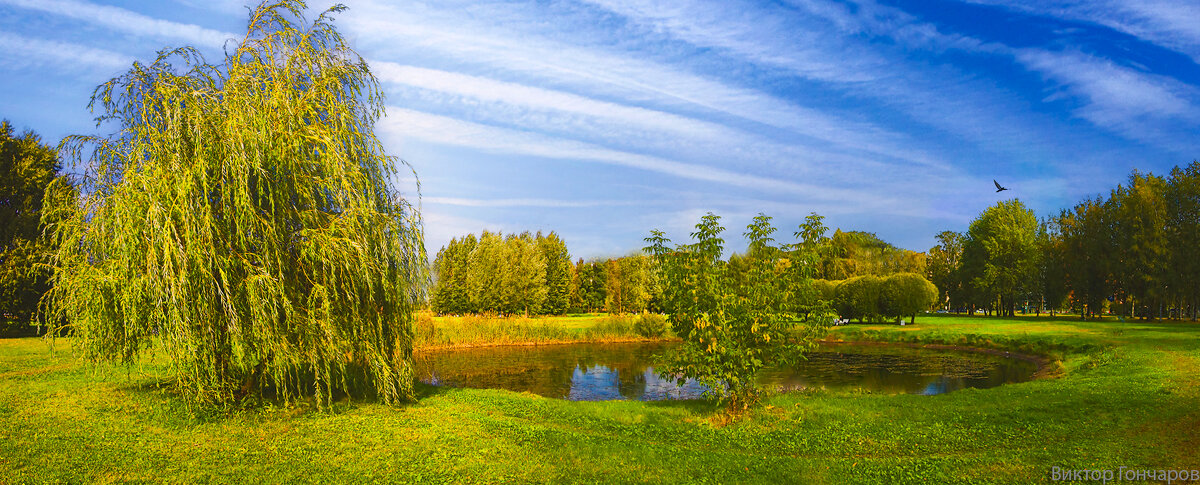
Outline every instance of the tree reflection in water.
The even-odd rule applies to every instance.
[[[418,374],[425,383],[457,387],[498,388],[572,400],[642,400],[693,399],[701,397],[706,388],[688,379],[681,387],[672,379],[661,379],[653,369],[654,355],[671,351],[671,344],[653,343],[583,344],[526,347],[497,347],[421,353],[417,357]],[[765,369],[759,377],[764,385],[784,391],[809,388],[859,389],[885,393],[940,394],[968,387],[983,388],[1028,380],[1036,370],[1036,363],[980,353],[881,346],[824,345],[808,355],[808,361],[792,368]]]

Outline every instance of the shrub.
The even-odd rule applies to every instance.
[[[897,273],[887,277],[883,282],[879,307],[880,313],[888,317],[900,319],[910,315],[915,323],[915,314],[928,309],[937,301],[938,291],[936,287],[922,276],[915,273]]]
[[[835,307],[842,317],[857,319],[861,321],[873,318],[881,313],[879,306],[882,287],[882,279],[874,275],[862,275],[844,280],[835,288]]]
[[[431,342],[436,341],[438,331],[431,313],[426,311],[418,313],[416,321],[415,336],[416,341],[425,342]]]
[[[666,334],[667,326],[667,321],[664,316],[655,313],[643,312],[638,318],[634,325],[634,329],[642,338],[659,338]]]

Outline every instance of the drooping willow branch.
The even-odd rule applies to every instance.
[[[361,375],[384,403],[413,400],[411,360],[414,310],[422,299],[428,278],[419,209],[389,186],[398,161],[386,155],[373,130],[383,112],[383,100],[376,79],[330,23],[336,6],[306,25],[302,0],[286,0],[258,7],[251,15],[246,37],[215,67],[191,47],[163,51],[151,65],[135,63],[129,72],[98,87],[91,100],[99,124],[115,125],[116,133],[107,137],[71,136],[60,146],[70,161],[87,169],[77,197],[51,197],[49,213],[55,214],[54,288],[43,301],[46,322],[72,328],[89,358],[131,363],[150,347],[164,350],[180,385],[197,402],[230,402],[259,378],[287,398],[314,390],[323,401]]]

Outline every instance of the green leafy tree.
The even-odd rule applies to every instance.
[[[836,299],[836,288],[840,281],[834,280],[827,280],[819,279],[817,280],[813,280],[813,286],[816,293],[821,300],[832,304]]]
[[[40,299],[49,289],[49,273],[46,266],[46,240],[41,237],[43,227],[41,221],[47,188],[60,170],[59,159],[54,149],[43,144],[38,136],[29,130],[17,137],[10,122],[4,120],[0,125],[0,334],[6,333],[5,315],[11,315],[17,319],[11,330],[16,334],[28,333],[34,328],[28,325]],[[64,189],[70,190],[69,185],[63,185]]]
[[[1191,309],[1191,320],[1196,321],[1200,304],[1200,259],[1197,255],[1196,245],[1200,239],[1200,162],[1195,161],[1183,168],[1175,167],[1172,171],[1166,187],[1167,242],[1170,253],[1168,260],[1168,285],[1174,289],[1174,294],[1179,300]]]
[[[1066,272],[1063,253],[1063,238],[1058,218],[1048,217],[1041,222],[1038,234],[1038,243],[1042,255],[1039,261],[1037,281],[1040,287],[1041,304],[1037,313],[1044,307],[1053,316],[1062,306],[1069,293],[1067,285]]]
[[[1110,276],[1115,245],[1113,239],[1109,216],[1106,212],[1104,201],[1098,198],[1083,201],[1069,211],[1064,210],[1060,215],[1058,224],[1062,234],[1062,256],[1067,285],[1073,296],[1073,305],[1078,306],[1081,318],[1102,313],[1105,300],[1111,295]]]
[[[508,308],[512,290],[505,287],[507,277],[504,273],[508,270],[506,248],[502,234],[485,231],[481,233],[477,245],[468,257],[466,285],[473,312],[494,313],[501,312]]]
[[[565,243],[554,231],[543,237],[539,232],[537,238],[539,248],[546,262],[545,277],[545,284],[547,291],[544,308],[545,313],[557,315],[566,313],[570,306],[570,299],[572,272],[570,256]]]
[[[199,402],[230,402],[265,384],[285,398],[312,390],[326,404],[335,390],[362,381],[386,404],[413,400],[412,342],[415,312],[427,288],[428,266],[418,210],[389,186],[397,161],[386,155],[372,128],[384,108],[375,78],[330,22],[336,6],[307,25],[300,0],[285,0],[253,10],[245,39],[228,49],[223,65],[210,65],[191,47],[163,51],[152,64],[135,63],[129,72],[98,87],[91,104],[116,131],[111,137],[73,136],[63,140],[70,161],[87,167],[80,200],[61,196],[48,200],[48,216],[62,218],[54,224],[53,287],[47,297],[49,322],[74,329],[78,343],[92,359],[132,362],[151,347],[165,354],[182,392]]]
[[[824,225],[824,217],[813,212],[805,218],[805,222],[799,226],[799,230],[793,234],[801,242],[799,243],[812,250],[816,250],[821,246],[828,243],[830,239],[825,235],[828,231],[828,227]]]
[[[844,279],[867,274],[882,276],[898,272],[908,272],[925,273],[925,256],[921,253],[898,248],[880,239],[874,233],[836,230],[828,242],[818,242],[818,254],[821,259],[821,276],[827,279]],[[814,231],[804,228],[813,222],[809,220],[796,237],[810,237]]]
[[[962,304],[961,261],[962,257],[964,236],[960,233],[949,231],[944,231],[935,236],[939,243],[928,251],[927,264],[927,273],[931,282],[942,291],[938,301],[944,303],[952,308],[959,308]]]
[[[606,311],[611,314],[620,314],[625,312],[626,308],[625,288],[622,284],[622,267],[618,259],[609,259],[604,262],[605,274],[605,302],[604,307]]]
[[[881,293],[881,300],[879,307],[882,314],[899,319],[910,317],[910,323],[915,323],[916,314],[929,309],[937,302],[939,292],[935,285],[917,273],[895,273],[884,278]]]
[[[998,315],[1014,316],[1017,301],[1028,293],[1037,268],[1040,255],[1036,237],[1038,222],[1032,211],[1028,209],[1017,199],[997,203],[984,211],[970,226],[963,250],[963,260],[971,263],[964,266],[972,270],[964,275],[978,291],[986,296],[989,304],[993,298],[999,298]]]
[[[577,262],[570,265],[569,298],[569,311],[573,313],[580,313],[587,312],[580,289],[581,283],[580,270],[584,263],[581,257]]]
[[[849,319],[856,319],[861,323],[875,318],[883,313],[879,305],[882,299],[883,279],[877,276],[868,274],[847,279],[840,282],[835,289],[836,300],[835,307],[841,317]]]
[[[585,312],[597,312],[604,309],[607,299],[607,265],[603,262],[597,261],[585,262],[581,260],[576,266],[577,280],[577,299],[580,305],[580,309]]]
[[[1167,223],[1166,180],[1152,174],[1143,174],[1135,170],[1129,177],[1128,185],[1118,186],[1110,195],[1106,212],[1110,214],[1114,230],[1112,236],[1120,258],[1116,259],[1112,268],[1114,283],[1124,301],[1123,312],[1126,316],[1152,317],[1158,315],[1167,297],[1168,248]]]
[[[526,232],[520,235],[510,235],[505,241],[505,250],[506,260],[504,265],[502,283],[504,292],[508,295],[506,299],[507,304],[499,309],[506,313],[540,314],[547,298],[548,291],[546,283],[546,260],[536,241],[527,231]]]
[[[635,313],[648,310],[656,288],[655,277],[652,271],[651,260],[644,255],[631,255],[625,257],[609,260],[605,263],[606,269],[606,308],[609,313]]]
[[[661,231],[652,231],[646,251],[655,257],[664,282],[664,306],[675,334],[682,338],[683,343],[670,358],[662,373],[666,378],[693,378],[710,388],[710,396],[726,401],[731,409],[744,409],[755,401],[757,394],[755,375],[765,365],[796,360],[815,345],[815,339],[822,335],[830,320],[828,315],[813,315],[798,326],[787,306],[788,280],[799,279],[782,273],[804,266],[779,264],[786,253],[772,245],[769,239],[774,230],[770,225],[770,218],[760,214],[747,228],[746,236],[750,241],[750,253],[757,254],[743,281],[735,283],[726,263],[720,259],[724,242],[718,216],[709,213],[701,219],[692,235],[694,243],[668,248],[669,241]]]
[[[468,284],[469,267],[470,255],[477,245],[477,240],[473,234],[469,234],[461,239],[454,238],[443,248],[439,252],[434,263],[434,267],[436,278],[431,305],[434,312],[441,314],[454,314],[473,313],[475,310],[471,302]]]

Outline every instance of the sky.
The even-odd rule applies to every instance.
[[[375,126],[387,152],[411,164],[420,187],[409,174],[392,181],[399,191],[420,202],[430,257],[451,238],[481,231],[556,231],[576,258],[621,256],[640,249],[651,229],[663,229],[675,243],[688,243],[690,229],[708,211],[721,216],[730,250],[744,249],[743,229],[760,211],[772,217],[784,244],[809,213],[820,213],[828,227],[871,232],[899,247],[925,252],[941,230],[964,231],[981,211],[1001,200],[1018,197],[1041,218],[1117,187],[1134,170],[1164,174],[1197,158],[1200,133],[1200,4],[1190,1],[1061,0],[777,1],[704,0],[376,1],[343,0],[349,8],[334,23],[370,66],[386,95],[387,114]],[[191,0],[154,1],[0,0],[0,117],[38,133],[52,146],[68,134],[102,134],[87,107],[93,88],[168,47],[193,45],[213,63],[222,62],[224,44],[243,38],[249,13],[244,2]],[[328,4],[309,2],[313,18]],[[993,179],[1011,190],[996,194]]]

